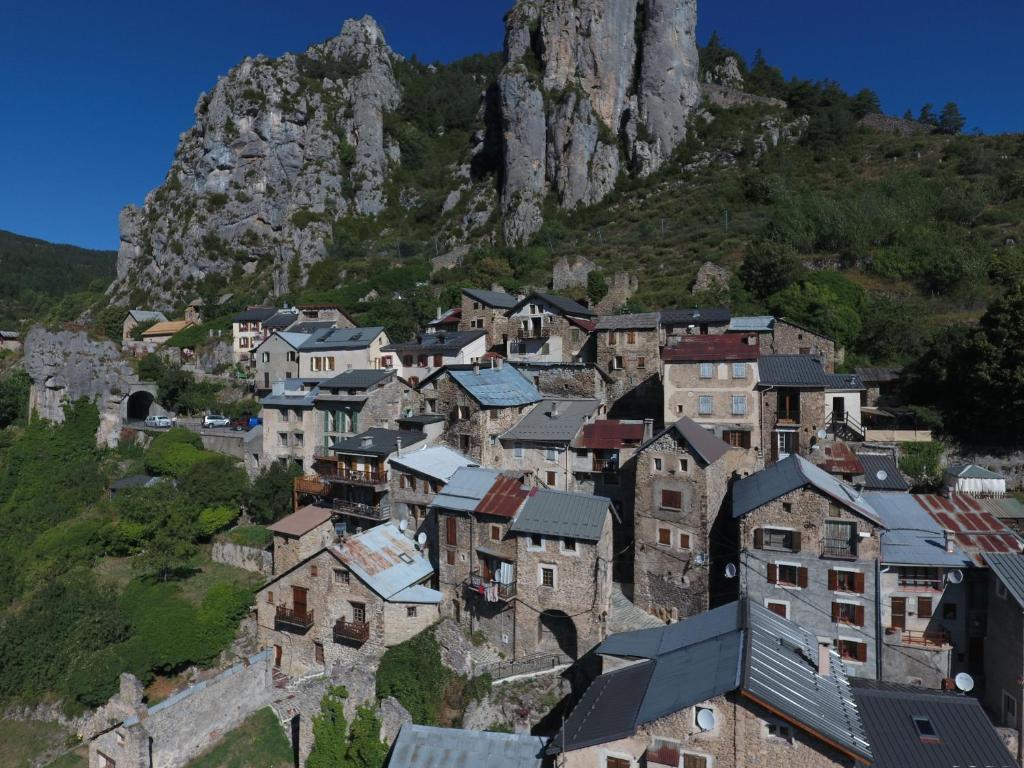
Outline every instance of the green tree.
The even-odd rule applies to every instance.
[[[956,103],[950,101],[942,109],[937,122],[937,132],[948,135],[955,135],[961,133],[966,123],[966,119],[961,113]]]
[[[228,506],[237,509],[244,500],[249,490],[249,483],[246,473],[237,460],[225,455],[208,452],[178,476],[179,489],[198,507]]]
[[[302,474],[296,466],[286,466],[279,462],[275,462],[263,470],[253,483],[248,493],[247,508],[250,515],[256,522],[267,524],[280,519],[292,511],[292,504],[294,479]]]
[[[198,550],[193,542],[195,535],[195,514],[179,494],[168,494],[161,497],[152,513],[146,536],[145,549],[132,564],[142,571],[166,581],[177,572],[188,566]]]
[[[922,124],[934,127],[937,123],[937,119],[934,113],[934,106],[930,103],[926,103],[922,107],[919,113],[918,120]]]
[[[388,747],[380,738],[381,723],[372,708],[364,706],[357,708],[356,716],[350,727],[349,740],[344,763],[339,764],[342,768],[382,768],[388,752]]]
[[[739,278],[747,289],[756,296],[763,298],[783,290],[800,278],[805,271],[795,251],[787,244],[766,240],[757,240],[749,245],[738,273]]]
[[[14,369],[0,379],[0,429],[25,419],[28,410],[29,394],[31,382],[27,373],[21,369]]]
[[[860,331],[861,321],[857,310],[842,302],[831,288],[808,282],[800,284],[793,284],[768,299],[769,308],[778,316],[785,316],[833,338],[839,346],[850,347],[856,339]]]
[[[869,114],[877,114],[881,113],[881,105],[878,95],[870,89],[861,89],[850,101],[850,108],[856,118],[861,118]]]
[[[382,657],[376,676],[376,687],[378,699],[393,695],[404,706],[416,723],[436,726],[450,674],[441,662],[440,649],[434,634],[429,630],[420,633],[409,640],[387,649]]]
[[[587,294],[592,306],[601,301],[608,294],[608,285],[602,273],[597,270],[593,270],[587,274]]]
[[[329,688],[321,701],[320,713],[314,716],[312,728],[314,741],[313,747],[306,764],[308,768],[338,768],[345,766],[348,744],[346,733],[347,727],[344,711],[344,704],[348,694],[343,686]]]

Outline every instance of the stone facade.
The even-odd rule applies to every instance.
[[[424,533],[428,537],[423,553],[429,557],[436,570],[437,526],[436,515],[428,507],[445,484],[441,481],[418,472],[392,465],[389,471],[389,499],[391,520],[397,523],[404,521],[408,524],[407,531],[413,535]]]
[[[726,495],[734,464],[739,461],[740,451],[734,451],[710,465],[703,461],[675,430],[669,430],[636,453],[634,460],[635,472],[633,509],[634,531],[634,602],[645,610],[667,619],[681,618],[702,612],[709,607],[708,565],[700,561],[710,555],[712,530]]]
[[[642,418],[650,414],[649,404],[660,399],[659,388],[661,333],[658,328],[599,330],[593,333],[597,364],[610,380],[607,386],[608,409],[620,418]],[[617,409],[616,404],[629,395],[633,408]]]
[[[821,358],[824,370],[829,373],[834,372],[836,363],[843,360],[842,349],[837,351],[835,342],[830,338],[794,324],[783,319],[776,319],[770,341],[770,354],[812,354]]]
[[[621,271],[613,274],[607,282],[607,292],[603,298],[594,305],[594,309],[599,315],[620,311],[639,288],[639,279],[631,273],[625,271]]]
[[[540,364],[518,363],[514,367],[534,383],[542,395],[549,397],[582,398],[593,398],[605,403],[607,396],[608,377],[592,363],[556,363]]]
[[[394,429],[399,418],[409,409],[414,407],[415,399],[409,386],[394,376],[384,383],[367,390],[357,390],[350,394],[342,390],[336,394],[322,386],[314,404],[314,422],[310,438],[316,449],[327,448],[340,438],[349,437],[372,428]]]
[[[994,573],[989,572],[987,595],[988,604],[987,619],[987,629],[984,641],[984,674],[985,680],[983,700],[996,725],[1020,730],[1024,729],[1024,692],[1020,683],[1024,675],[1024,657],[1021,652],[1024,642],[1024,615],[1012,595],[1004,589]]]
[[[334,529],[331,520],[327,520],[304,534],[297,536],[275,532],[273,539],[273,575],[279,575],[290,569],[319,552],[326,546],[334,541],[335,537]]]
[[[804,487],[790,492],[748,513],[739,521],[739,544],[741,552],[740,588],[747,597],[778,612],[798,625],[822,637],[831,639],[854,676],[876,678],[876,574],[881,528],[810,487]],[[826,539],[826,523],[848,525],[849,537],[841,542]],[[785,541],[768,534],[768,529],[785,535]],[[840,647],[839,640],[858,645]]]
[[[271,551],[235,544],[228,541],[215,541],[212,546],[211,559],[215,562],[223,563],[234,567],[268,576],[272,574],[273,568],[273,556]]]
[[[773,463],[792,453],[808,456],[811,447],[817,440],[817,432],[824,429],[827,417],[824,389],[790,389],[773,387],[759,390],[762,452],[765,464]]]
[[[496,465],[499,469],[516,471],[535,478],[539,485],[551,489],[573,491],[578,490],[572,470],[573,452],[564,444],[523,442],[507,440],[499,440],[503,452]]]
[[[310,401],[290,407],[272,405],[264,403],[262,408],[263,424],[263,464],[267,465],[276,461],[297,466],[305,472],[312,471],[315,450],[317,446],[316,437],[317,415]]]
[[[586,287],[589,273],[598,268],[596,264],[587,258],[580,256],[576,256],[571,260],[567,257],[562,257],[555,262],[552,271],[552,289],[557,292],[572,288]]]
[[[265,392],[270,390],[275,382],[286,379],[299,378],[298,350],[278,334],[273,334],[258,344],[252,352],[255,381],[255,387],[258,392]]]
[[[503,349],[508,337],[508,323],[505,309],[491,306],[472,298],[462,293],[461,314],[459,325],[459,331],[478,330],[485,330],[487,334],[487,346],[489,350]]]
[[[507,341],[504,354],[509,360],[528,362],[590,362],[591,348],[588,344],[589,334],[588,321],[584,318],[574,318],[561,311],[539,296],[533,296],[527,302],[507,312]]]

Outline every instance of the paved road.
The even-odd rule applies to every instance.
[[[251,430],[241,431],[234,430],[229,427],[211,428],[202,428],[202,418],[182,417],[177,420],[176,426],[190,430],[200,435],[243,438]],[[129,428],[144,431],[155,434],[166,431],[168,428],[150,427],[145,425],[144,420],[126,420],[125,426]]]

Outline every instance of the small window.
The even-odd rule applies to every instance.
[[[311,577],[315,578],[318,577],[318,566],[315,564],[311,564],[309,573]]]
[[[546,471],[546,485],[550,488],[554,488],[557,483],[557,477],[555,472],[551,471]]]
[[[670,529],[666,528],[658,528],[658,543],[664,545],[671,545],[672,537]]]
[[[639,356],[637,359],[637,369],[644,370],[646,366],[645,363],[645,357]]]
[[[783,502],[782,507],[783,513],[788,514],[792,513],[792,504],[788,502]]]
[[[562,546],[563,550],[569,552],[573,552],[577,551],[577,544],[576,539],[569,537],[562,539]]]
[[[732,371],[732,379],[742,379],[746,378],[746,364],[741,362],[734,362],[731,367]]]
[[[614,363],[613,368],[616,370],[623,370],[624,366],[623,356],[616,356],[614,359]]]
[[[554,588],[555,584],[555,569],[548,567],[541,567],[541,585],[545,587]]]
[[[792,744],[793,734],[790,725],[774,721],[770,721],[766,723],[765,732],[768,737],[782,740]]]
[[[655,471],[662,471],[663,466],[663,462],[661,458],[654,458],[654,467]]]
[[[635,330],[628,330],[626,336],[627,334],[627,344],[636,344],[636,334]]]
[[[939,739],[937,732],[929,717],[921,716],[913,716],[912,719],[919,737],[923,741],[930,741],[937,742]]]
[[[713,412],[713,396],[709,395],[699,395],[698,412],[699,415],[711,415]]]
[[[690,549],[690,538],[689,534],[684,533],[680,533],[678,538],[679,544],[679,549]]]
[[[530,546],[538,549],[543,548],[543,539],[541,535],[535,534],[530,534]]]
[[[450,566],[455,566],[455,551],[450,549],[446,550],[446,564]]]
[[[498,525],[493,525],[493,523],[490,527],[490,539],[493,541],[501,541],[501,527]]]
[[[682,757],[682,761],[681,768],[710,768],[710,760],[707,756],[684,753]]]
[[[524,458],[524,446],[520,443],[514,443],[514,458]]]
[[[685,458],[680,458],[679,463],[679,470],[682,472],[688,472],[688,460]]]
[[[768,610],[785,619],[788,619],[789,607],[787,603],[778,601],[766,601],[766,607]]]
[[[334,569],[334,579],[335,583],[342,584],[350,584],[350,574],[347,570],[341,569]]]
[[[557,457],[557,453],[556,449],[552,448],[545,448],[545,457],[546,461],[552,462],[556,461]]]
[[[325,664],[324,653],[324,648],[322,643],[314,641],[315,662],[318,664]]]
[[[663,489],[661,492],[661,507],[669,509],[678,510],[682,510],[682,495],[680,491],[675,490]]]
[[[714,368],[713,363],[699,363],[699,377],[702,379],[709,379],[713,378]]]
[[[798,586],[799,576],[799,567],[795,565],[779,564],[777,567],[777,583],[781,585],[792,586]]]
[[[269,363],[270,359],[270,355],[269,352],[266,352],[262,353],[262,362],[265,363]]]
[[[364,603],[351,603],[353,620],[355,622],[366,623],[366,608]]]
[[[867,644],[858,641],[842,639],[837,639],[835,645],[836,651],[844,661],[862,663],[867,661]]]
[[[266,603],[271,604],[273,604],[274,600],[274,595],[273,591],[268,591],[266,594]]]
[[[609,346],[616,346],[616,340],[617,334],[615,330],[608,331],[607,342]]]
[[[407,606],[407,618],[415,618],[417,615],[417,606]]]

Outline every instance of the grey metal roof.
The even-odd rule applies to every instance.
[[[592,399],[570,400],[553,398],[541,401],[515,425],[500,437],[504,440],[539,442],[567,443],[572,441],[600,405],[599,401]]]
[[[637,452],[643,450],[669,432],[673,432],[682,438],[697,455],[707,464],[712,464],[727,453],[732,448],[728,444],[716,437],[710,430],[706,429],[688,417],[683,417],[676,422],[663,429],[644,442],[637,448]]]
[[[507,293],[473,288],[462,288],[463,294],[475,300],[494,308],[508,309],[516,305],[519,300],[516,296]]]
[[[774,316],[741,316],[739,317],[732,317],[729,323],[728,330],[736,332],[770,332],[773,328],[775,321]]]
[[[396,375],[394,369],[352,369],[344,372],[334,377],[320,382],[320,388],[325,389],[364,390],[369,389]]]
[[[826,373],[827,384],[827,388],[831,390],[865,390],[864,384],[857,373]]]
[[[1005,476],[975,464],[955,464],[949,466],[944,472],[958,478],[987,479],[1005,480]]]
[[[526,734],[511,734],[417,725],[412,723],[403,725],[392,748],[387,768],[475,768],[485,766],[489,768],[541,768],[546,738]]]
[[[901,368],[881,367],[858,367],[854,369],[864,382],[881,383],[900,380]]]
[[[874,768],[965,768],[970,765],[979,768],[1010,768],[1017,765],[976,698],[959,694],[853,678],[851,686],[872,750]],[[935,731],[936,738],[922,740],[913,719],[927,717]]]
[[[794,387],[825,388],[831,384],[818,357],[810,355],[761,355],[758,366],[759,385]]]
[[[158,322],[166,322],[167,318],[163,312],[137,309],[129,309],[128,313],[132,318],[139,322],[157,321]]]
[[[334,322],[329,320],[310,320],[297,322],[289,327],[289,332],[294,333],[310,334],[316,331],[334,327]]]
[[[506,407],[526,405],[540,400],[541,396],[535,385],[509,364],[499,367],[451,367],[446,369],[459,386],[485,407]]]
[[[282,330],[287,328],[293,324],[299,317],[298,311],[293,309],[284,309],[263,320],[262,324],[264,328]]]
[[[838,479],[796,454],[792,455],[766,468],[736,481],[733,486],[733,516],[738,518],[792,491],[809,485],[861,516],[877,524],[881,524],[878,515],[863,495],[852,486]]]
[[[525,502],[509,529],[518,533],[535,534],[592,541],[600,539],[611,503],[608,498],[548,489],[537,489]]]
[[[969,567],[973,564],[969,556],[956,545],[954,553],[948,553],[945,548],[945,537],[943,529],[910,494],[879,491],[865,492],[864,497],[876,512],[885,528],[880,539],[882,562],[887,564],[955,568]]]
[[[652,313],[644,313],[600,316],[596,322],[596,330],[633,329],[657,329],[661,320],[658,312]]]
[[[303,389],[303,381],[295,379],[285,379],[273,383],[271,392],[260,401],[261,407],[277,407],[310,408],[314,406],[316,399],[320,394],[318,385],[307,390]]]
[[[895,491],[909,491],[910,485],[904,478],[895,461],[889,454],[857,453],[857,458],[860,462],[864,471],[864,480],[863,485],[866,490]]]
[[[562,314],[580,317],[594,317],[596,313],[592,310],[573,300],[568,298],[546,293],[534,292],[528,295],[511,307],[510,310],[515,310],[537,299],[547,303]]]
[[[237,322],[262,321],[274,315],[277,311],[276,307],[268,306],[254,306],[240,312],[232,317],[232,322]]]
[[[425,435],[421,432],[375,428],[371,428],[357,435],[336,440],[332,446],[332,450],[341,453],[382,457],[387,456],[397,451],[400,440],[403,449],[425,440]]]
[[[729,323],[731,319],[731,311],[726,308],[719,307],[716,308],[661,309],[660,314],[662,324],[667,326],[686,325],[692,324],[697,325],[707,324],[712,325],[723,325]]]
[[[434,572],[429,560],[416,548],[415,543],[391,523],[385,523],[345,539],[329,547],[330,552],[386,601],[403,602],[398,596],[405,590],[415,585],[421,588],[407,594],[415,598],[413,602],[441,603],[441,593],[418,584]]]
[[[441,492],[437,494],[430,506],[450,510],[468,512],[474,511],[498,478],[500,473],[496,470],[479,467],[465,467],[456,470]]]
[[[1020,606],[1024,608],[1024,555],[1016,553],[985,553],[984,557],[985,561],[1000,581],[1013,596]]]
[[[366,349],[384,330],[382,326],[373,326],[358,328],[338,328],[330,327],[313,332],[308,340],[302,344],[301,351],[308,351],[356,349]]]
[[[396,342],[382,347],[382,351],[399,352],[422,352],[428,354],[454,354],[478,339],[487,335],[485,330],[470,330],[468,331],[444,331],[419,334],[416,340],[405,342]]]
[[[478,466],[475,462],[452,449],[442,445],[429,445],[391,458],[389,463],[394,466],[418,473],[444,482],[448,481],[459,468],[464,467]]]

